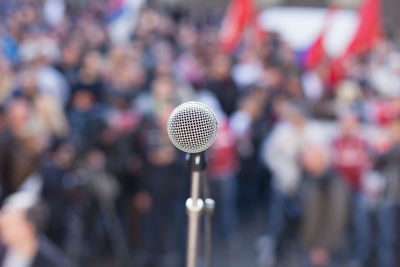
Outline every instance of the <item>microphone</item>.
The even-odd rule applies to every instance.
[[[173,110],[168,120],[167,127],[169,137],[174,146],[183,151],[189,153],[189,164],[191,168],[192,177],[191,184],[191,196],[186,202],[186,208],[188,216],[188,227],[187,244],[186,267],[197,267],[199,236],[200,216],[204,209],[207,210],[207,199],[205,204],[200,197],[200,187],[201,173],[205,168],[204,151],[212,145],[216,137],[218,127],[216,117],[209,107],[199,102],[189,101],[180,105]]]
[[[211,146],[215,139],[217,134],[217,121],[215,116],[211,109],[202,103],[193,101],[189,101],[182,104],[175,108],[168,119],[168,134],[171,141],[178,149],[188,153],[199,153],[204,151]]]

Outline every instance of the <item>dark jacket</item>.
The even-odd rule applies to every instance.
[[[62,251],[60,250],[54,245],[46,238],[42,236],[39,239],[39,248],[37,253],[34,258],[30,267],[73,267],[73,265],[68,258],[64,255]],[[0,265],[2,267],[5,256],[7,252],[7,249],[3,249],[0,258]]]
[[[377,169],[381,171],[383,175],[386,179],[386,189],[383,198],[387,201],[395,203],[400,203],[400,143],[397,144],[390,150],[386,153],[377,155],[375,155],[376,165]]]

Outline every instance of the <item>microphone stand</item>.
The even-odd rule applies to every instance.
[[[212,216],[214,212],[215,206],[215,201],[209,197],[209,190],[208,185],[206,179],[203,179],[203,192],[205,200],[205,204],[204,208],[205,214],[204,238],[204,259],[205,264],[203,265],[206,267],[211,267],[211,255],[212,247],[211,249],[212,239]]]
[[[199,244],[199,240],[200,218],[204,210],[208,211],[210,209],[209,204],[206,204],[206,208],[204,201],[200,198],[201,176],[202,171],[206,168],[206,161],[205,156],[203,152],[199,153],[193,153],[188,154],[188,161],[191,171],[191,193],[190,197],[186,202],[186,207],[188,218],[188,229],[187,244],[186,267],[197,267]],[[206,203],[211,202],[207,198]],[[206,240],[207,242],[210,240]],[[207,261],[209,262],[209,258]]]

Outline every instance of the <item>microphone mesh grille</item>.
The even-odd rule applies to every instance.
[[[168,134],[171,141],[177,148],[185,152],[192,153],[198,153],[207,149],[215,140],[217,132],[217,121],[212,111],[205,105],[199,102],[190,101],[179,105],[171,114],[168,121]]]

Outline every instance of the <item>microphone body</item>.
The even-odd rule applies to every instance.
[[[178,149],[188,153],[199,153],[205,151],[215,140],[217,133],[217,121],[211,109],[199,102],[189,101],[178,106],[171,114],[168,121],[168,134],[171,141]]]
[[[217,121],[212,111],[205,105],[199,102],[190,101],[179,105],[171,114],[168,121],[168,134],[171,141],[177,148],[189,154],[188,160],[191,171],[191,197],[186,202],[186,208],[188,216],[188,225],[186,267],[196,267],[198,258],[199,235],[200,217],[205,205],[200,196],[201,174],[206,166],[204,151],[211,146],[215,139],[217,134]]]

